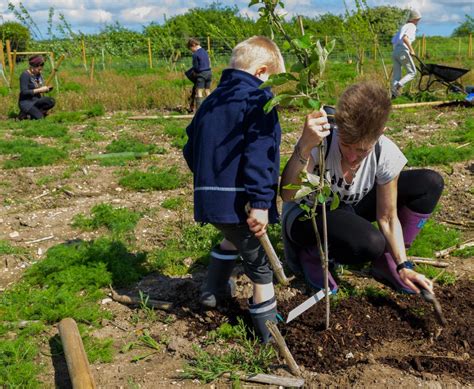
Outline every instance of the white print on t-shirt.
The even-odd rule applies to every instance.
[[[380,146],[380,155],[378,163],[375,148],[370,152],[362,162],[351,183],[347,183],[343,176],[341,165],[341,155],[339,145],[337,129],[333,130],[331,145],[326,160],[326,168],[330,176],[332,190],[338,194],[341,201],[347,204],[356,204],[372,189],[375,184],[382,185],[386,184],[398,176],[407,162],[406,158],[395,143],[383,135],[379,138],[378,142]],[[319,159],[319,148],[312,148],[311,156],[316,163],[315,171],[318,171]],[[312,198],[306,198],[304,202],[308,204],[312,204]]]

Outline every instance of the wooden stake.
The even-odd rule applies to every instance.
[[[278,281],[283,285],[289,285],[289,281],[284,272],[284,270],[278,257],[266,233],[259,238],[260,243],[264,249],[269,261],[272,268]]]
[[[9,67],[9,75],[11,75],[12,71],[12,56],[11,49],[10,40],[6,40],[6,53],[8,61]],[[11,88],[12,83],[12,79],[10,77],[9,82],[9,87]]]
[[[422,41],[422,58],[425,59],[426,55],[426,39],[425,34],[423,34]]]
[[[435,257],[437,258],[444,257],[448,255],[452,252],[458,250],[464,249],[465,248],[474,246],[474,238],[466,241],[461,244],[458,244],[442,250],[435,252]]]
[[[52,70],[52,71],[45,84],[48,85],[50,84],[53,78],[54,78],[59,67],[65,58],[65,57],[64,53],[59,59]]]
[[[436,106],[452,102],[450,101],[432,101],[430,102],[408,103],[409,104],[396,104],[392,105],[392,108],[396,109],[405,108],[417,107],[426,106]]]
[[[4,41],[0,40],[0,66],[2,67],[1,72],[1,74],[7,86],[9,87],[9,83],[5,73],[6,69],[5,59],[4,54],[4,49],[3,42]]]
[[[82,53],[83,65],[86,72],[87,70],[87,62],[86,53],[85,42],[83,38],[81,42],[82,49]]]
[[[151,39],[152,38],[149,38],[147,39],[148,43],[148,50],[149,64],[149,68],[152,69],[153,67],[152,56]]]
[[[210,52],[211,50],[211,42],[209,34],[207,37],[207,51]]]
[[[458,41],[458,54],[460,57],[461,53],[461,39],[459,36]]]
[[[102,65],[102,69],[104,70],[106,69],[105,64],[105,55],[104,48],[102,48],[101,51]]]
[[[90,81],[94,81],[94,71],[95,63],[95,59],[93,56],[91,60],[90,71]]]
[[[373,56],[375,62],[377,58],[377,39],[375,36],[374,45],[374,54]]]
[[[17,54],[16,50],[14,50],[12,58],[12,65],[10,69],[10,86],[11,86],[13,81],[14,75],[15,66],[16,62]]]
[[[420,257],[411,256],[407,256],[407,259],[415,263],[416,264],[423,264],[430,265],[434,267],[436,267],[445,268],[449,266],[449,263],[445,262],[437,261],[430,258]]]
[[[300,370],[286,344],[286,343],[277,326],[274,322],[270,321],[266,321],[266,325],[276,342],[278,346],[280,354],[285,360],[289,368],[291,373],[296,376],[300,376],[301,374]]]
[[[195,116],[191,114],[187,114],[189,115],[164,115],[160,116],[156,115],[147,115],[149,116],[144,115],[132,116],[128,117],[129,120],[146,120],[167,119],[191,119]]]
[[[468,58],[472,58],[473,54],[472,55],[473,47],[472,38],[472,34],[469,34],[468,51]]]
[[[73,389],[83,389],[96,388],[96,384],[92,375],[79,331],[76,322],[71,318],[64,318],[59,324],[59,332],[63,347],[65,357]]]
[[[298,15],[297,18],[298,25],[300,30],[300,33],[303,37],[305,34],[305,33],[303,21],[303,17],[302,15]]]

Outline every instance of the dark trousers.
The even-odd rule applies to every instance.
[[[386,244],[383,234],[372,224],[376,219],[376,187],[375,187],[355,206],[341,204],[337,210],[327,212],[327,223],[329,250],[329,256],[338,262],[344,264],[364,263],[375,260],[383,254]],[[426,169],[402,171],[398,180],[398,208],[405,206],[412,211],[423,214],[430,214],[434,209],[441,195],[444,184],[442,177],[436,172]],[[298,245],[302,247],[311,247],[315,245],[316,239],[310,219],[302,221],[297,218],[291,227],[291,239]],[[318,229],[322,233],[322,213],[320,209],[316,218]]]
[[[44,96],[35,101],[34,105],[28,110],[27,114],[30,115],[31,119],[37,120],[40,119],[44,118],[45,114],[51,109],[55,106],[55,101],[53,98]]]

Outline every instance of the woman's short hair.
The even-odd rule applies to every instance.
[[[252,70],[256,70],[259,66],[266,65],[270,74],[277,74],[285,71],[284,61],[279,48],[273,41],[266,37],[262,36],[254,36],[241,42],[234,47],[230,61],[230,67],[236,69],[247,71]]]
[[[383,132],[391,110],[391,100],[388,93],[382,85],[374,82],[360,82],[345,89],[340,98],[336,107],[335,120],[339,130],[340,137],[348,144],[354,144],[363,141],[375,141]]]
[[[33,67],[36,67],[44,65],[44,58],[40,55],[35,55],[29,58],[29,65]]]
[[[187,47],[189,48],[193,48],[192,47],[200,45],[200,41],[194,38],[190,38],[187,43]]]

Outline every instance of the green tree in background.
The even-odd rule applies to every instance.
[[[474,17],[472,17],[466,14],[466,16],[465,14],[466,20],[457,27],[454,31],[451,36],[454,37],[462,37],[467,36],[474,33]]]
[[[26,51],[30,40],[31,36],[29,29],[20,23],[14,22],[6,22],[0,25],[0,38],[4,43],[6,40],[10,40],[12,50],[21,51]]]

